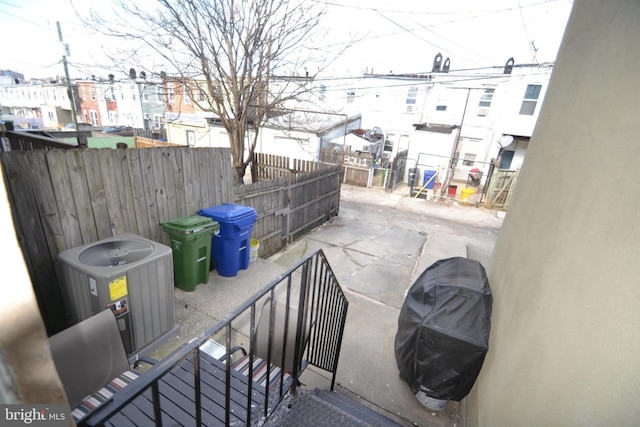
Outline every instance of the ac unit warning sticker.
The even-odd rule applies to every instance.
[[[124,297],[128,295],[126,276],[123,276],[109,283],[110,300],[113,301]]]

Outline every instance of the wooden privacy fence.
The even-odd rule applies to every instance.
[[[258,179],[261,181],[274,179],[283,177],[287,177],[292,173],[296,173],[309,172],[314,170],[318,167],[319,163],[316,162],[290,158],[289,157],[263,153],[254,153],[254,160],[258,168]]]
[[[236,187],[235,203],[250,206],[257,210],[258,216],[254,225],[252,236],[260,241],[259,256],[268,256],[278,251],[288,243],[332,218],[338,214],[340,195],[340,166],[290,159],[285,157],[260,154],[258,158],[259,164],[258,176],[279,176],[268,180]],[[286,166],[290,164],[294,165],[294,170]]]
[[[342,176],[342,182],[358,186],[371,187],[374,174],[373,165],[373,157],[367,154],[357,154],[336,152],[324,150],[320,152],[320,160],[324,163],[339,165],[343,165]]]
[[[145,137],[135,135],[135,147],[138,148],[166,147],[174,146],[175,147],[184,147],[184,145],[176,144]]]
[[[55,273],[54,264],[58,254],[65,250],[123,233],[133,233],[169,245],[169,239],[160,224],[178,217],[195,214],[197,210],[233,200],[230,148],[180,148],[55,150],[15,151],[2,153],[1,158],[16,231],[48,332],[52,334],[68,327]]]
[[[162,230],[161,223],[183,216],[194,215],[200,209],[224,203],[235,203],[254,207],[258,215],[252,234],[260,243],[260,255],[265,256],[276,252],[288,243],[338,214],[340,193],[340,166],[298,161],[290,162],[304,170],[288,169],[282,177],[255,184],[233,187],[230,148],[167,147],[142,149],[95,149],[12,151],[0,155],[17,235],[48,333],[53,334],[69,326],[67,320],[54,266],[58,254],[65,250],[124,233],[131,233],[169,245],[168,235]]]

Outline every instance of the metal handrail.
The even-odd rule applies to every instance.
[[[211,338],[218,338],[223,333],[226,352],[224,357],[225,369],[225,425],[231,425],[231,401],[232,351],[238,340],[233,337],[242,334],[242,328],[248,324],[248,341],[249,373],[247,377],[247,410],[245,424],[250,426],[252,414],[251,408],[254,388],[253,377],[253,362],[258,353],[263,352],[258,339],[260,319],[258,306],[262,304],[263,311],[268,309],[268,334],[266,356],[260,354],[268,366],[275,364],[286,370],[287,366],[287,356],[292,356],[292,365],[289,373],[292,377],[291,392],[295,394],[298,384],[298,379],[307,363],[332,373],[331,390],[334,388],[338,361],[348,306],[348,302],[322,250],[318,251],[304,258],[238,307],[200,336],[178,349],[152,367],[93,413],[80,425],[101,426],[147,390],[151,390],[153,405],[153,417],[157,426],[162,425],[162,403],[158,390],[158,383],[174,368],[192,357],[194,364],[194,380],[195,424],[199,426],[202,422],[200,359],[202,351],[200,347]],[[280,375],[276,396],[270,396],[271,370],[267,369],[264,401],[261,413],[262,417],[268,417],[285,395],[284,375]],[[284,324],[280,327],[276,321],[278,304],[284,304]],[[289,338],[293,335],[295,343],[291,349]],[[277,346],[279,336],[282,340],[282,346]],[[282,353],[278,360],[276,349]]]

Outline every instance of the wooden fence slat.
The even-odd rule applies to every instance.
[[[145,189],[143,174],[143,167],[141,155],[145,150],[128,150],[126,161],[133,199],[133,205],[136,216],[136,222],[137,234],[146,237],[151,238],[152,234],[149,220],[150,210],[154,205],[150,206],[146,199],[147,195]]]
[[[199,209],[204,208],[211,206],[212,200],[210,196],[209,189],[209,185],[207,175],[206,152],[196,149],[198,152],[195,159],[197,167],[197,172],[198,180],[201,184],[200,185],[200,206],[196,207]]]
[[[72,192],[73,201],[78,218],[83,245],[98,240],[98,236],[95,219],[92,210],[91,198],[89,191],[87,177],[83,160],[83,150],[69,150],[69,154],[66,157],[70,178],[70,185]]]
[[[122,171],[118,160],[113,157],[117,155],[117,151],[100,149],[102,150],[91,150],[96,152],[95,166],[94,166],[96,173],[100,175],[106,207],[106,209],[102,215],[105,215],[103,226],[108,227],[109,231],[108,235],[104,237],[100,236],[100,239],[121,233],[125,228],[123,214],[123,204],[120,199],[125,196],[122,185],[117,182],[122,180]]]
[[[154,174],[153,162],[158,160],[158,156],[155,155],[156,149],[149,149],[147,150],[140,150],[140,164],[142,175],[142,181],[144,192],[144,198],[146,206],[143,211],[147,211],[147,216],[150,238],[155,241],[164,242],[163,235],[159,230],[158,226],[164,214],[160,211],[165,207],[160,205],[157,198],[158,188]]]
[[[46,159],[46,151],[33,151],[30,157],[34,191],[40,217],[43,218],[43,228],[46,240],[49,248],[50,258],[55,261],[59,252],[59,248],[65,247],[65,232],[59,212]]]
[[[181,216],[184,204],[184,196],[182,180],[178,176],[181,172],[179,169],[178,159],[181,149],[177,149],[157,148],[161,158],[161,168],[163,180],[164,192],[164,200],[166,200],[167,213],[167,217],[161,220],[162,222],[175,219]],[[159,171],[155,168],[154,174]]]
[[[46,153],[47,162],[53,189],[57,203],[57,208],[60,215],[62,224],[65,231],[64,235],[66,244],[61,250],[82,245],[83,243],[80,227],[80,222],[77,215],[71,189],[69,170],[66,160],[66,150],[51,150]]]
[[[181,177],[185,197],[184,200],[184,204],[185,216],[194,213],[199,209],[196,204],[200,197],[199,179],[194,176],[197,170],[197,165],[194,165],[194,155],[197,151],[192,149],[190,150],[183,150],[181,158]]]
[[[101,150],[100,152],[105,158],[109,159],[109,166],[106,172],[109,172],[109,178],[105,178],[105,168],[103,165],[103,179],[110,183],[109,188],[118,193],[120,204],[119,206],[122,220],[122,228],[117,230],[117,234],[126,233],[141,234],[138,230],[137,215],[135,207],[135,199],[134,190],[136,186],[131,180],[130,165],[128,157],[137,150],[119,149],[117,150]]]
[[[79,159],[83,165],[86,177],[88,197],[90,201],[95,223],[96,236],[96,240],[105,239],[113,235],[107,203],[105,198],[106,192],[103,183],[98,151],[97,149],[75,150],[81,155]]]

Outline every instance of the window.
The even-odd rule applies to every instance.
[[[157,100],[163,102],[165,101],[165,95],[163,87],[163,86],[158,85],[160,86],[156,86],[156,92]]]
[[[327,88],[326,85],[322,84],[319,87],[319,96],[321,100],[325,99],[326,95]]]
[[[136,101],[136,86],[134,85],[130,85],[130,92],[132,95],[132,100]]]
[[[195,132],[196,131],[191,130],[187,130],[186,133],[187,145],[190,146],[195,146],[196,141]]]
[[[447,106],[445,105],[437,105],[436,107],[436,111],[445,111],[447,110]]]
[[[476,154],[469,153],[465,153],[463,157],[463,166],[473,166],[475,161],[476,155]]]
[[[184,84],[183,88],[184,94],[184,101],[186,104],[190,104],[191,102],[190,92],[188,84]]]
[[[91,110],[90,112],[91,122],[92,125],[97,126],[99,125],[98,115],[96,111],[95,110]]]
[[[159,129],[163,128],[164,120],[162,115],[154,115],[153,120],[154,120],[154,124],[153,125],[154,129]]]
[[[533,115],[535,110],[541,89],[542,85],[528,85],[525,92],[524,99],[521,106],[519,114],[522,115]]]
[[[201,102],[205,102],[206,100],[206,94],[205,90],[201,89],[199,91],[199,101]]]
[[[494,93],[495,89],[486,89],[482,95],[481,96],[479,104],[479,107],[490,107]]]
[[[90,93],[90,97],[92,101],[95,101],[96,99],[95,87],[91,86],[89,89]]]
[[[167,87],[168,91],[168,101],[170,102],[174,102],[175,95],[175,91],[174,84],[172,83],[168,83]]]
[[[415,108],[416,100],[418,91],[418,87],[413,86],[415,87],[410,87],[408,90],[406,101],[406,112],[409,113],[413,113]]]
[[[491,104],[495,89],[486,89],[482,95],[481,95],[478,107],[477,114],[479,116],[485,116],[488,114]]]
[[[409,87],[406,102],[407,105],[415,105],[418,91],[418,87]]]
[[[142,100],[144,101],[148,101],[148,93],[147,88],[146,86],[142,88]]]

